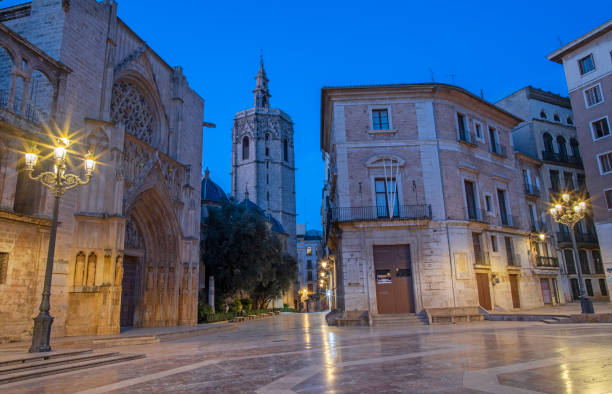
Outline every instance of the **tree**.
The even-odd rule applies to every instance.
[[[291,256],[283,256],[281,243],[277,235],[270,230],[270,225],[261,212],[246,205],[229,201],[217,209],[210,209],[207,225],[207,235],[203,246],[202,259],[206,267],[206,272],[215,277],[215,290],[219,299],[235,296],[239,292],[246,292],[255,300],[258,307],[266,305],[269,301],[288,289],[296,273],[297,264]]]

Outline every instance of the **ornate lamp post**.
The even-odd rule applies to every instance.
[[[581,306],[581,310],[583,314],[594,313],[593,305],[591,301],[586,295],[582,278],[580,263],[578,265],[578,252],[575,238],[574,229],[575,224],[584,217],[586,209],[586,203],[577,196],[569,193],[564,193],[560,201],[555,202],[553,207],[549,210],[554,221],[566,225],[569,229],[573,247],[574,262],[578,278]]]
[[[84,164],[85,170],[85,180],[76,175],[66,173],[67,148],[70,141],[66,138],[58,138],[53,154],[54,158],[54,171],[44,172],[34,177],[33,173],[38,157],[36,153],[25,153],[25,163],[29,178],[42,184],[52,190],[55,196],[53,210],[52,224],[49,242],[42,298],[38,316],[34,318],[34,327],[31,347],[28,352],[50,352],[50,335],[53,318],[49,313],[50,307],[50,293],[55,246],[58,220],[58,213],[61,196],[68,190],[89,183],[96,163],[90,153],[86,155]]]

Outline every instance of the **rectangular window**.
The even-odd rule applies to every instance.
[[[610,129],[607,117],[605,117],[591,122],[591,126],[594,140],[605,137],[610,135]]]
[[[387,109],[379,109],[377,110],[372,110],[372,114],[373,128],[375,130],[384,130],[389,129],[388,113]]]
[[[612,172],[612,152],[604,154],[598,156],[598,160],[600,165],[600,171],[602,175],[605,174]]]
[[[471,220],[478,220],[476,200],[475,190],[474,183],[469,181],[464,181],[464,185],[465,193],[467,208],[467,218]]]
[[[583,75],[595,69],[595,67],[592,54],[589,54],[589,55],[583,58],[578,61],[579,65],[580,74]]]
[[[603,99],[599,85],[596,85],[584,91],[584,94],[587,108],[595,105],[603,101]]]
[[[590,279],[585,279],[585,282],[587,294],[588,296],[593,297],[594,295],[593,290],[592,283]]]
[[[309,270],[307,273],[307,281],[313,281],[313,272]]]
[[[483,139],[482,126],[483,125],[478,122],[475,122],[475,130],[476,136],[477,138],[482,140]]]
[[[308,291],[309,293],[313,293],[314,291],[314,285],[312,284],[308,284]]]
[[[481,237],[480,233],[472,233],[473,249],[474,250],[475,264],[481,265],[485,264],[483,250],[482,251],[481,241]]]
[[[592,250],[591,254],[592,254],[593,263],[595,271],[595,274],[604,274],[604,271],[602,259],[600,252],[600,251],[596,250]]]
[[[470,142],[470,138],[469,133],[467,126],[466,119],[465,115],[461,114],[462,113],[457,113],[457,118],[459,135],[459,139],[462,141]]]
[[[308,260],[307,263],[307,269],[310,270],[313,268],[312,260]]]
[[[487,212],[492,212],[492,199],[490,195],[485,195],[485,203]]]
[[[312,247],[308,246],[306,249],[306,253],[307,255],[311,255],[312,253]]]
[[[600,289],[602,296],[608,296],[608,293],[605,279],[599,279],[599,283]]]
[[[491,147],[491,152],[494,153],[498,154],[502,154],[502,149],[499,143],[498,134],[496,129],[492,127],[489,127],[489,135]]]
[[[609,189],[604,191],[605,198],[607,205],[608,209],[612,209],[612,189]]]
[[[390,212],[393,212],[393,216],[399,216],[399,203],[396,180],[393,178],[387,180],[378,178],[380,179],[375,179],[375,188],[377,212],[377,217],[389,217]]]
[[[505,245],[507,260],[507,264],[511,266],[513,266],[517,265],[517,262],[514,255],[513,251],[513,247],[512,238],[510,237],[504,237]]]
[[[538,225],[537,218],[537,213],[535,205],[531,204],[528,205],[528,206],[530,217],[531,231],[535,232],[540,230]]]
[[[510,218],[508,214],[507,204],[506,199],[506,194],[505,190],[499,189],[497,189],[498,200],[499,206],[499,211],[502,225],[510,225]]]
[[[550,178],[552,191],[557,194],[560,190],[560,183],[559,172],[555,170],[550,170]]]
[[[1,254],[0,252],[0,284],[5,284],[6,282],[8,270],[8,261],[9,253],[2,252]]]
[[[495,235],[491,235],[491,245],[493,253],[498,251],[497,240],[496,236]]]
[[[564,181],[566,190],[574,190],[573,175],[571,172],[564,172]]]
[[[580,265],[581,270],[583,274],[587,274],[587,275],[591,273],[588,261],[588,258],[586,250],[581,249],[578,253]]]

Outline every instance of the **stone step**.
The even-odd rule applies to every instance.
[[[39,361],[30,362],[19,364],[14,364],[0,367],[0,375],[33,369],[42,367],[46,367],[56,365],[61,365],[74,363],[101,358],[105,358],[119,355],[119,352],[105,353],[98,353],[96,354],[91,352],[88,353],[65,357],[60,357]]]
[[[118,346],[137,345],[156,343],[160,342],[159,336],[153,336],[136,336],[132,337],[110,338],[93,339],[91,342],[91,346],[95,348],[105,348]]]
[[[91,368],[134,360],[144,358],[145,354],[121,354],[109,353],[104,357],[73,363],[66,363],[59,365],[52,365],[46,366],[42,365],[37,369],[21,371],[17,371],[13,373],[0,375],[0,386],[10,383],[19,381],[23,381],[40,377],[59,374],[72,371]]]
[[[10,365],[17,364],[21,364],[40,361],[44,360],[48,360],[79,355],[92,353],[92,349],[86,349],[84,350],[56,351],[49,352],[45,353],[34,353],[23,356],[11,357],[0,360],[0,367],[4,367]]]
[[[553,318],[542,319],[541,321],[548,324],[565,324],[572,323],[572,320],[568,317],[551,317]]]
[[[422,326],[427,325],[427,321],[425,318],[415,314],[381,314],[377,315],[372,315],[372,326]]]

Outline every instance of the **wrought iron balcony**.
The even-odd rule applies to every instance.
[[[537,256],[537,267],[552,268],[557,268],[559,267],[559,263],[557,258],[555,257],[543,256]]]
[[[332,222],[370,221],[409,220],[431,219],[432,215],[431,209],[431,205],[426,204],[420,205],[402,205],[395,207],[393,214],[388,214],[390,213],[386,206],[349,207],[331,208],[331,218]]]
[[[500,144],[496,143],[492,143],[491,146],[491,153],[495,154],[499,156],[505,157],[507,156],[506,151],[506,147]]]
[[[479,265],[490,266],[490,257],[488,252],[484,252],[480,251],[482,252],[475,252],[474,255],[475,260],[474,265]]]
[[[543,160],[565,164],[568,164],[582,167],[582,161],[581,157],[577,156],[570,156],[566,154],[562,154],[545,150],[541,152]]]
[[[575,238],[577,243],[588,244],[595,244],[599,242],[595,233],[585,233],[575,232]],[[558,242],[563,243],[568,242],[566,243],[571,243],[571,236],[569,232],[562,231],[557,233],[557,238]]]
[[[480,209],[465,209],[465,220],[478,222],[485,223],[489,223],[490,219],[489,215],[488,215],[487,211]]]
[[[540,189],[534,184],[529,183],[525,182],[524,185],[525,194],[532,196],[538,197],[540,194]]]

